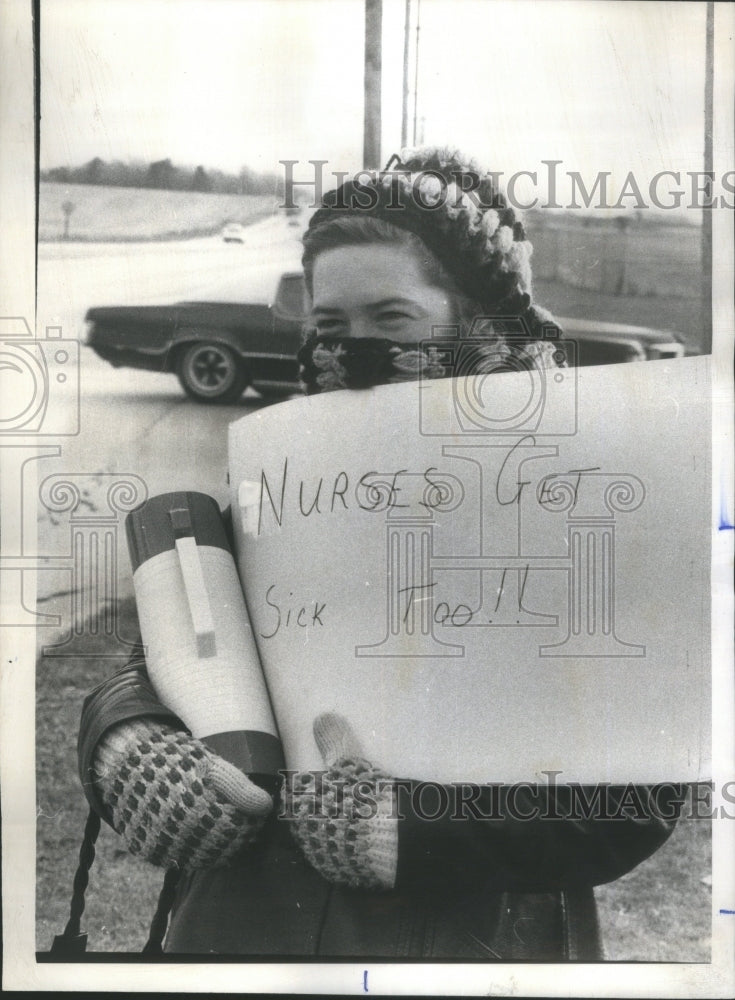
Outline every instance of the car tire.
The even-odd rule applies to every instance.
[[[190,345],[182,351],[178,361],[177,372],[181,385],[187,395],[198,402],[226,404],[237,402],[247,385],[247,374],[241,361],[228,346],[212,341],[199,341]]]

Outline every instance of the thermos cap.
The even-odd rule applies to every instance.
[[[198,492],[184,491],[155,495],[129,513],[125,522],[128,545],[133,572],[145,561],[163,552],[175,549],[177,539],[183,537],[194,537],[197,545],[213,546],[231,552],[221,512],[217,503],[211,496]]]

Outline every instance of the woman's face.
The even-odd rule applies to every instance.
[[[456,323],[454,304],[451,293],[428,282],[414,252],[410,248],[383,244],[338,247],[320,253],[313,264],[313,296],[311,319],[317,333],[345,337],[381,337],[400,342],[418,342],[430,337],[433,326]]]

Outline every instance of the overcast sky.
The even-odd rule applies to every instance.
[[[355,0],[41,0],[42,166],[77,165],[94,157],[151,160],[169,157],[177,163],[237,170],[244,164],[259,170],[279,170],[279,159],[328,159],[338,170],[361,167],[363,58],[363,1]],[[493,170],[538,169],[542,159],[562,159],[564,170],[579,170],[591,178],[605,169],[621,182],[630,169],[645,180],[660,170],[702,170],[705,4],[583,0],[421,0],[418,111],[425,142],[454,144]],[[400,146],[404,0],[384,0],[383,160]]]

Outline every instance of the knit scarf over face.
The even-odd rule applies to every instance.
[[[380,337],[355,338],[326,335],[310,334],[298,352],[299,374],[304,393],[308,395],[340,389],[357,389],[392,383],[450,377],[457,374],[452,366],[442,360],[442,353],[433,347],[422,344],[399,343]],[[481,374],[515,370],[521,367],[565,367],[555,344],[540,342],[527,342],[519,356],[518,348],[510,348],[502,338],[473,351],[471,369],[462,371],[463,375]]]

